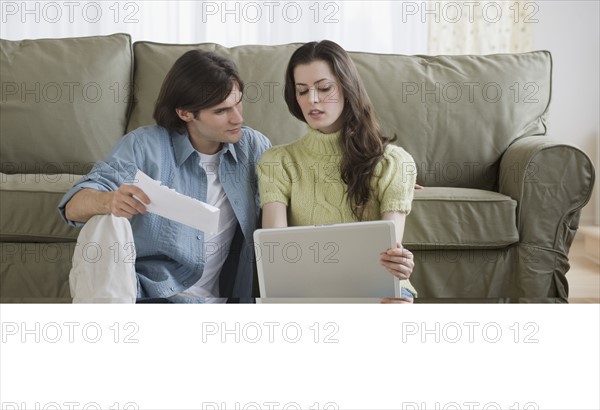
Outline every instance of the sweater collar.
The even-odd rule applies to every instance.
[[[326,134],[309,127],[308,129],[308,133],[304,139],[302,144],[310,151],[322,155],[341,155],[341,147],[340,142],[341,134],[341,130],[334,133]]]

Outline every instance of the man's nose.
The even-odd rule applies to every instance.
[[[243,123],[243,118],[242,113],[241,104],[231,109],[231,114],[229,120],[231,123],[236,124]]]

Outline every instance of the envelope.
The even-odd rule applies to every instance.
[[[194,228],[202,231],[208,234],[214,234],[218,232],[220,210],[216,207],[177,192],[175,190],[161,184],[161,182],[153,179],[138,169],[135,176],[135,180],[134,184],[144,191],[151,201],[150,205],[146,205],[147,211]]]

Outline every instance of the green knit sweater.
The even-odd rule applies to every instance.
[[[340,140],[342,131],[331,134],[324,134],[317,130],[310,128],[308,134],[301,139],[292,143],[271,148],[262,155],[258,165],[258,178],[261,207],[270,202],[281,202],[287,206],[288,224],[292,226],[314,225],[355,222],[356,219],[347,201],[346,184],[341,180],[340,165],[342,154]],[[392,145],[387,145],[383,158],[377,166],[371,183],[372,191],[371,199],[365,209],[364,220],[379,220],[384,212],[394,211],[408,214],[411,210],[416,176],[413,158],[402,148]],[[416,293],[408,281],[401,281],[401,285]]]
[[[357,221],[347,201],[346,184],[341,180],[340,165],[342,155],[340,143],[341,133],[325,134],[310,128],[308,134],[303,138],[290,144],[271,148],[262,155],[258,167],[259,187],[261,207],[270,202],[282,202],[288,207],[288,222],[290,226],[314,225],[352,222]],[[393,211],[410,213],[416,177],[414,162],[411,156],[399,146],[387,145],[383,158],[377,166],[372,182],[372,197],[365,210],[364,220],[379,220],[384,212]]]

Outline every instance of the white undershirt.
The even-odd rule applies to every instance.
[[[220,181],[218,173],[221,151],[216,154],[208,155],[200,153],[200,165],[205,171],[207,178],[207,203],[220,209],[218,232],[212,235],[205,234],[204,238],[205,256],[204,272],[200,280],[176,297],[204,297],[208,303],[217,303],[226,301],[219,297],[219,275],[229,251],[230,245],[234,235],[237,224],[237,219]]]

